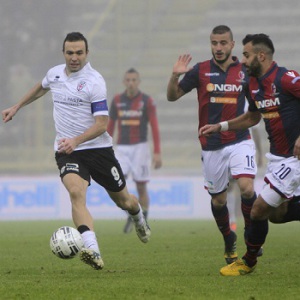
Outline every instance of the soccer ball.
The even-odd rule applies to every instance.
[[[50,239],[50,248],[53,253],[60,258],[64,259],[68,259],[73,258],[80,252],[83,246],[83,242],[82,238],[80,234],[75,228],[67,226],[62,226],[64,227],[61,227],[53,233]]]

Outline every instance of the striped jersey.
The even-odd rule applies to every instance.
[[[213,59],[198,63],[188,72],[185,75],[179,84],[180,88],[187,93],[196,87],[198,98],[198,116],[199,120],[198,129],[207,124],[213,124],[232,119],[244,113],[245,102],[248,95],[248,78],[244,66],[240,63],[236,57],[232,57],[234,61],[225,72],[216,64]],[[230,131],[216,133],[208,137],[198,136],[203,150],[216,150],[251,138],[248,130],[241,130],[236,132]]]
[[[148,139],[148,123],[151,127],[154,147],[154,153],[160,153],[160,143],[159,130],[155,104],[153,99],[146,94],[139,91],[137,95],[130,99],[125,92],[114,96],[111,104],[109,113],[110,119],[108,127],[108,131],[112,136],[113,134],[116,122],[118,131],[117,138],[117,144],[129,145],[146,142]]]
[[[295,71],[280,67],[274,62],[273,63],[265,75],[259,78],[250,77],[249,88],[251,96],[249,108],[249,111],[255,111],[259,110],[262,115],[270,144],[270,152],[275,155],[285,157],[293,156],[293,150],[296,140],[300,135],[300,128],[299,124],[300,116],[300,75]]]

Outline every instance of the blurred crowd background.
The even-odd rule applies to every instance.
[[[42,79],[50,67],[64,62],[62,51],[62,44],[67,32],[80,31],[87,37],[90,49],[89,60],[94,68],[102,74],[107,83],[109,104],[114,94],[123,91],[122,79],[125,71],[133,66],[139,71],[142,79],[141,90],[153,97],[156,101],[161,135],[163,166],[159,173],[194,173],[201,174],[201,151],[197,136],[197,107],[196,92],[192,92],[175,103],[169,103],[166,98],[166,89],[173,65],[180,54],[191,53],[193,57],[191,64],[211,58],[209,36],[213,27],[223,24],[231,27],[236,44],[234,54],[242,59],[242,38],[249,33],[267,33],[275,44],[275,60],[281,66],[300,71],[299,45],[300,39],[298,28],[300,17],[300,2],[296,0],[281,1],[277,0],[200,0],[62,0],[0,0],[0,65],[1,110],[16,103],[25,92],[36,82]],[[54,132],[51,98],[49,94],[39,101],[23,109],[13,121],[0,125],[1,146],[0,151],[0,175],[57,173],[53,150]],[[263,148],[263,152],[268,152],[268,143],[262,123],[260,127]]]

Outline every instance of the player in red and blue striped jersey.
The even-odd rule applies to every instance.
[[[150,201],[147,189],[147,184],[150,180],[151,162],[151,156],[154,169],[160,168],[162,164],[160,146],[160,138],[158,122],[156,111],[156,106],[153,98],[139,90],[140,80],[140,75],[136,69],[132,68],[125,72],[123,82],[126,88],[123,93],[115,95],[112,101],[110,109],[110,117],[108,125],[108,131],[112,137],[114,133],[115,126],[117,123],[117,139],[116,156],[120,163],[126,179],[130,174],[136,185],[139,201],[143,210],[143,214],[147,219]],[[133,222],[129,215],[124,228],[124,233],[129,233],[132,229]],[[150,124],[153,142],[153,153],[152,156],[148,142],[148,128]]]
[[[198,107],[199,122],[198,129],[206,123],[218,123],[243,114],[248,90],[248,78],[244,67],[232,53],[234,46],[233,36],[230,27],[221,25],[214,28],[210,36],[211,49],[213,57],[209,60],[195,64],[192,69],[188,66],[192,58],[189,54],[181,55],[173,67],[173,72],[168,85],[167,96],[169,101],[175,101],[193,89],[197,89],[199,109]],[[253,203],[256,198],[253,180],[257,171],[255,159],[255,146],[248,129],[235,132],[224,132],[209,136],[199,136],[202,149],[202,156],[205,187],[211,196],[211,203],[212,213],[225,242],[224,256],[227,263],[231,263],[237,259],[236,244],[236,233],[230,229],[229,214],[227,204],[227,188],[231,177],[237,180],[241,195],[241,206],[245,224],[245,237],[247,234],[250,223],[250,213]],[[182,80],[178,82],[179,76],[185,74]]]
[[[223,276],[236,276],[250,273],[255,269],[257,262],[257,254],[261,246],[265,241],[268,231],[268,219],[275,223],[282,223],[300,220],[300,128],[298,124],[300,117],[300,76],[298,72],[280,67],[273,61],[274,47],[270,38],[264,34],[246,35],[243,41],[243,61],[250,76],[249,89],[251,96],[248,113],[222,124],[206,125],[200,129],[200,135],[210,135],[223,129],[230,130],[246,129],[255,125],[263,118],[270,143],[270,152],[266,154],[268,165],[265,177],[266,184],[255,201],[251,213],[251,224],[246,243],[247,250],[244,256],[232,264],[224,267],[220,271]]]
[[[221,69],[216,58],[195,64],[190,71],[186,73],[184,78],[180,81],[179,86],[185,94],[189,92],[193,89],[197,89],[198,100],[199,106],[198,110],[199,118],[199,128],[207,123],[214,124],[235,117],[244,113],[246,91],[248,86],[248,78],[245,67],[238,61],[237,57],[233,56],[225,61],[230,63],[227,68]],[[248,129],[235,132],[224,132],[208,137],[198,136],[203,150],[217,150],[229,145],[235,144],[238,142],[250,139],[250,134]]]

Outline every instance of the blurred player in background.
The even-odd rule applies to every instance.
[[[199,107],[198,111],[199,119],[198,129],[208,122],[217,123],[229,117],[235,117],[244,113],[246,91],[248,86],[248,79],[246,75],[246,70],[236,57],[231,55],[234,45],[232,30],[227,26],[221,25],[214,28],[210,35],[210,42],[213,59],[198,63],[192,68],[188,66],[192,58],[189,54],[181,55],[173,67],[173,71],[168,85],[167,94],[168,101],[175,101],[193,89],[197,88]],[[255,146],[251,138],[249,130],[245,129],[234,133],[221,133],[207,137],[199,136],[202,149],[202,158],[205,183],[205,187],[211,196],[211,209],[217,225],[223,237],[225,245],[224,256],[227,264],[234,262],[238,258],[236,247],[236,233],[230,229],[230,222],[227,204],[227,189],[230,177],[236,179],[241,195],[241,206],[245,224],[245,237],[248,232],[250,224],[250,213],[253,203],[256,198],[253,180],[257,171],[255,159]],[[184,78],[179,82],[179,77],[184,74]]]
[[[251,95],[248,112],[236,118],[216,124],[206,125],[200,128],[200,134],[211,136],[221,131],[234,131],[249,128],[257,124],[263,118],[270,143],[270,152],[266,154],[268,164],[265,176],[265,185],[255,201],[251,211],[251,223],[246,242],[247,250],[243,257],[221,269],[220,273],[225,276],[237,276],[252,273],[257,263],[257,255],[268,234],[268,219],[275,223],[284,223],[300,219],[300,205],[299,201],[300,189],[300,129],[298,125],[300,118],[300,74],[293,70],[288,70],[283,67],[279,67],[273,59],[273,55],[275,51],[272,40],[265,34],[248,34],[243,40],[243,62],[250,77],[249,88]]]
[[[162,165],[160,146],[160,138],[158,122],[156,111],[156,107],[153,99],[139,90],[140,81],[140,76],[137,70],[133,68],[126,71],[123,81],[126,89],[123,93],[115,95],[112,101],[110,109],[110,117],[108,125],[108,132],[113,136],[116,123],[118,128],[117,139],[116,156],[122,168],[124,174],[126,178],[131,174],[136,186],[139,201],[146,219],[148,215],[150,199],[147,189],[147,184],[150,180],[151,162],[151,155],[154,169],[159,169]],[[148,127],[149,123],[151,128],[153,143],[153,153],[152,156],[148,142]],[[124,232],[129,233],[132,229],[133,221],[129,215],[127,221],[124,227]]]
[[[102,269],[104,265],[100,252],[94,229],[93,219],[86,205],[86,194],[92,178],[100,185],[104,187],[111,198],[118,206],[129,213],[134,221],[138,237],[145,243],[149,240],[151,233],[136,197],[128,193],[124,176],[121,168],[114,155],[111,136],[107,133],[108,115],[106,88],[106,84],[102,76],[95,70],[91,66],[87,59],[88,51],[88,43],[85,37],[79,32],[74,32],[67,35],[63,44],[63,53],[66,63],[51,68],[41,82],[37,83],[33,88],[26,93],[16,105],[2,111],[2,118],[5,123],[11,120],[20,109],[36,100],[51,90],[54,108],[54,119],[56,131],[56,136],[54,144],[55,156],[61,179],[70,196],[73,221],[83,238],[84,246],[80,254],[81,260],[96,269]]]

